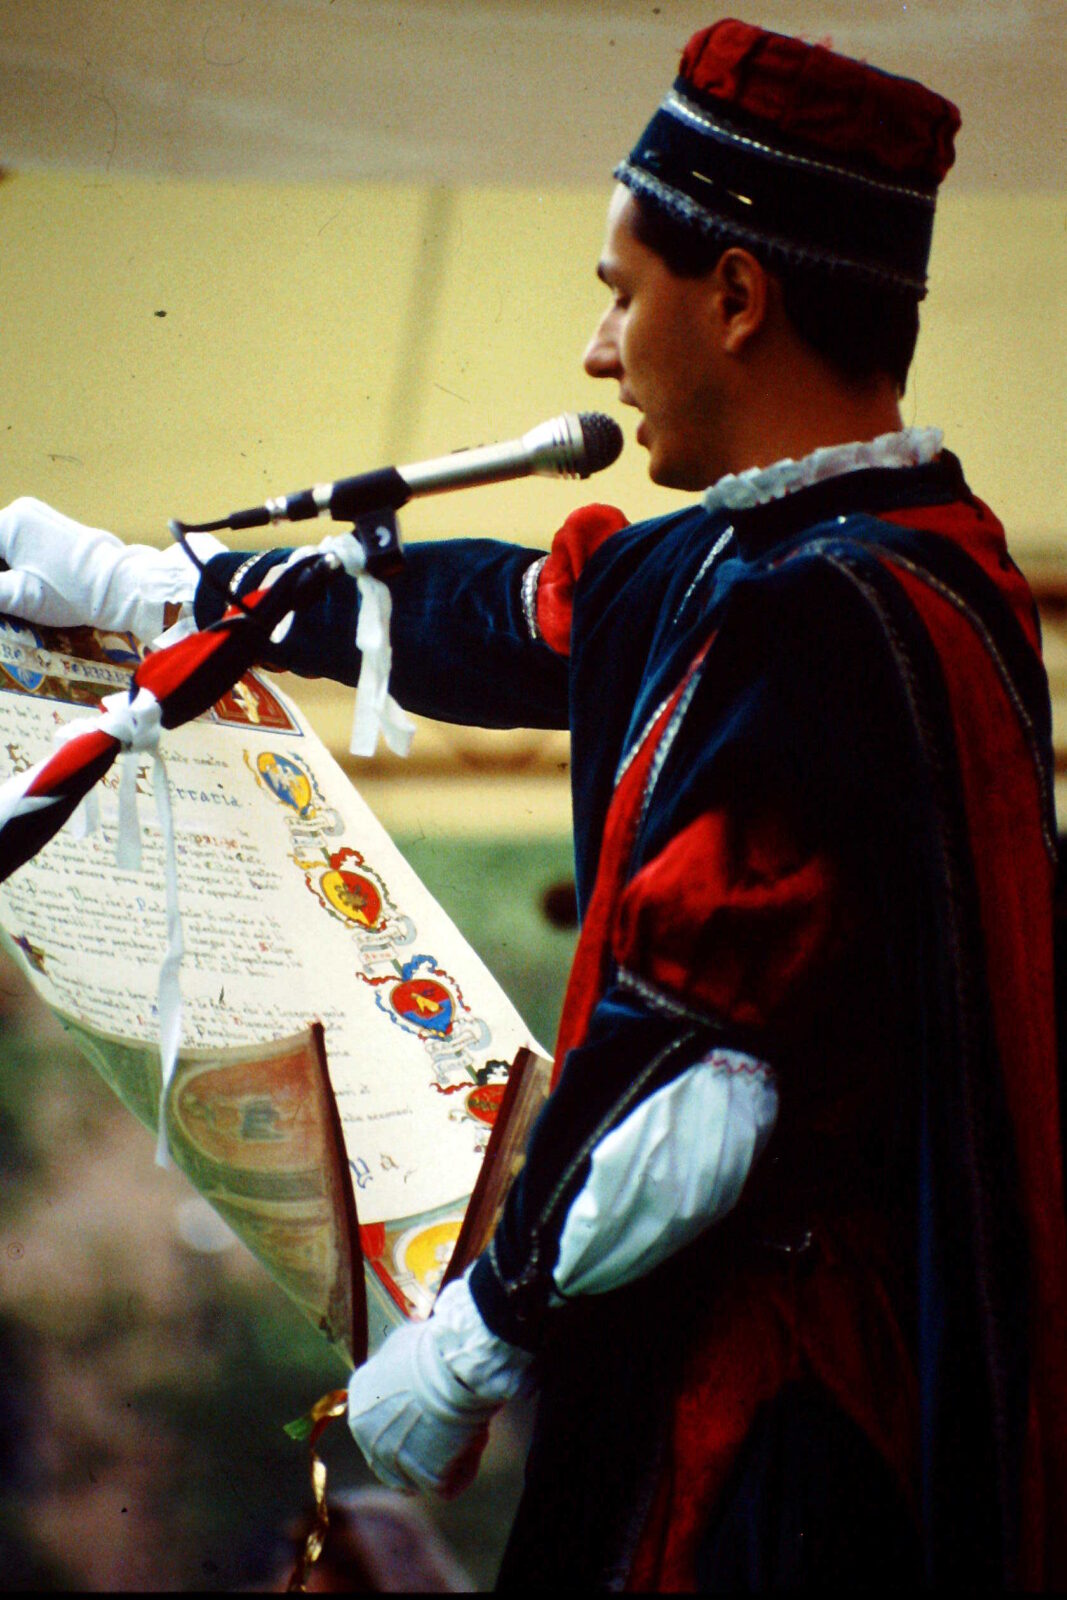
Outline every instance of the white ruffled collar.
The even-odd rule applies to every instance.
[[[817,449],[798,461],[789,457],[766,468],[751,468],[739,474],[727,474],[710,487],[702,497],[702,504],[709,513],[724,509],[740,511],[771,502],[821,481],[861,469],[892,467],[912,467],[928,463],[941,451],[943,432],[933,427],[907,429],[878,436],[873,440]]]

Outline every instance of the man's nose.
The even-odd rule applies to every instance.
[[[600,320],[584,352],[583,367],[589,376],[602,378],[620,378],[621,372],[617,341],[613,324],[613,313],[610,309]]]

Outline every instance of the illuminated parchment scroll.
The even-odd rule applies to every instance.
[[[289,699],[258,674],[249,674],[202,719],[166,734],[163,743],[175,823],[180,907],[184,932],[182,1056],[167,1104],[173,1157],[331,1339],[351,1349],[361,1338],[344,1303],[344,1191],[352,1185],[367,1264],[371,1344],[401,1315],[426,1315],[452,1252],[514,1061],[538,1049],[503,991],[423,885]],[[144,862],[139,873],[115,867],[118,766],[100,786],[101,828],[83,839],[67,828],[0,888],[0,936],[37,991],[131,1109],[153,1128],[159,1116],[156,988],[166,937],[163,849],[146,760],[138,775]],[[50,751],[57,728],[127,685],[138,655],[129,635],[39,629],[0,617],[0,781]],[[314,1022],[320,1022],[341,1150],[330,1152],[328,1118],[294,1119],[294,1084],[314,1079]],[[310,1193],[310,1140],[318,1142],[319,1198]]]

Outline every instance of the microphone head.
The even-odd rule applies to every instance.
[[[579,478],[584,478],[613,464],[621,453],[624,443],[622,430],[614,420],[605,414],[584,412],[577,417],[581,433],[584,458],[578,469]]]
[[[564,413],[530,431],[517,443],[522,455],[516,458],[518,471],[507,474],[512,476],[533,473],[541,475],[584,478],[607,467],[617,459],[623,447],[623,432],[612,418],[598,413]],[[502,448],[512,456],[516,447],[510,445]]]

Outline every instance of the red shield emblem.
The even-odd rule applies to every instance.
[[[454,1011],[453,997],[445,986],[432,978],[416,978],[395,985],[390,995],[390,1004],[404,1020],[420,1028],[446,1035],[451,1029]]]
[[[476,1120],[492,1127],[499,1112],[506,1087],[505,1083],[490,1083],[472,1089],[467,1095],[464,1103],[466,1111]]]

